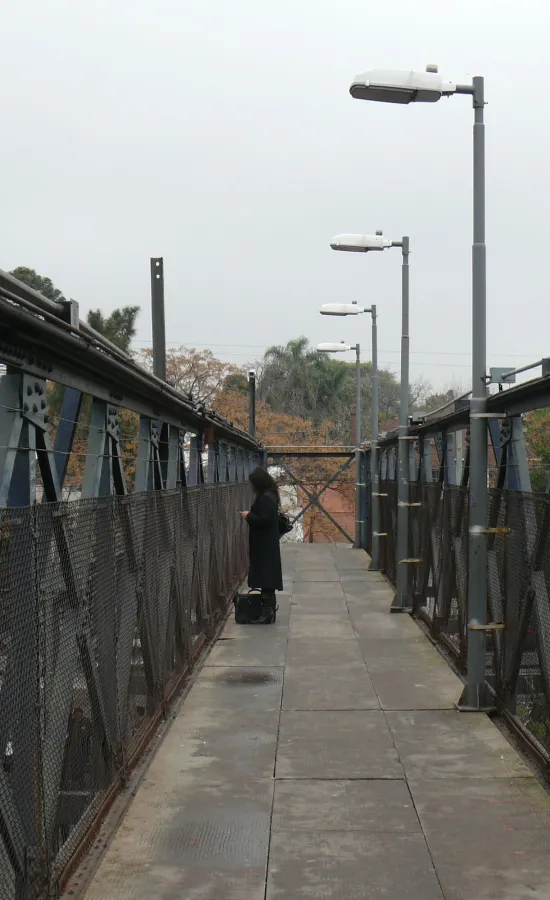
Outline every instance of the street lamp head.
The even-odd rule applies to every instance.
[[[392,241],[384,238],[381,232],[373,235],[351,234],[341,234],[331,238],[330,245],[332,249],[349,252],[357,252],[380,251],[392,246]]]
[[[337,342],[326,342],[318,344],[316,348],[317,352],[330,353],[334,353],[348,351],[353,349],[350,345],[343,342],[335,343]]]
[[[321,308],[320,312],[322,315],[337,316],[341,316],[356,315],[360,314],[364,311],[363,308],[354,303],[352,304],[324,304]]]
[[[384,69],[371,70],[356,76],[350,88],[350,92],[353,98],[387,103],[406,104],[413,102],[437,102],[444,94],[448,95],[456,92],[456,85],[443,79],[434,66],[428,66],[426,72],[420,72]]]

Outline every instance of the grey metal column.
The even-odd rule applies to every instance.
[[[361,481],[361,377],[360,345],[359,343],[355,346],[356,354],[356,394],[355,427],[355,471],[356,475],[355,496],[355,510],[356,514],[355,531],[355,548],[360,550],[361,544],[361,492],[362,488]]]
[[[256,383],[255,372],[251,370],[249,373],[248,386],[249,417],[248,433],[254,438],[256,431]]]
[[[166,382],[166,348],[165,325],[164,290],[163,258],[151,258],[150,262],[151,272],[152,331],[153,343],[153,375]]]
[[[463,459],[462,455],[463,451],[463,435],[462,430],[458,430],[455,434],[455,442],[456,464],[456,474],[457,484],[461,484],[463,464]]]
[[[206,479],[207,483],[214,483],[219,480],[218,477],[218,442],[211,441],[208,446],[207,469],[207,475]]]
[[[474,127],[473,132],[473,237],[472,260],[472,394],[470,404],[470,463],[469,530],[468,610],[467,682],[458,707],[464,710],[482,710],[493,705],[489,699],[485,679],[486,634],[485,630],[487,611],[487,549],[488,501],[487,471],[488,461],[486,407],[486,263],[485,226],[485,144],[484,121],[484,82],[482,77],[474,77],[473,82]]]
[[[397,576],[396,592],[391,609],[394,612],[411,611],[412,603],[409,594],[408,554],[409,512],[408,504],[409,500],[409,458],[407,442],[408,434],[409,378],[409,238],[404,236],[402,240],[402,324],[401,349],[400,419],[398,451],[397,483],[398,504],[397,517]]]
[[[379,571],[379,561],[380,557],[379,550],[380,514],[378,450],[379,417],[378,384],[379,378],[378,374],[377,331],[377,318],[376,305],[371,305],[372,329],[372,366],[371,389],[372,418],[371,429],[371,452],[370,456],[371,470],[371,487],[372,495],[371,502],[372,524],[371,559],[369,570]]]
[[[362,486],[361,493],[361,541],[360,545],[361,549],[370,552],[370,544],[368,532],[368,527],[372,528],[372,518],[370,506],[370,494],[371,490],[370,477],[370,456],[367,450],[362,448],[360,453],[361,465],[361,482]]]

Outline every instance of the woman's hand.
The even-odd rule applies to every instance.
[[[246,519],[248,515],[248,511],[239,511],[239,515],[242,519]]]

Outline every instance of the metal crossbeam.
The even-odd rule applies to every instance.
[[[280,463],[281,467],[290,477],[295,485],[299,487],[306,495],[309,502],[292,521],[294,525],[310,508],[314,506],[320,509],[323,513],[346,539],[348,541],[353,542],[353,539],[323,506],[319,501],[321,496],[351,464],[353,457],[349,457],[346,461],[330,479],[326,482],[318,493],[308,491],[303,482],[294,475],[287,465]]]

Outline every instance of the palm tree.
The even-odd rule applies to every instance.
[[[306,337],[301,336],[283,345],[270,346],[265,354],[261,374],[258,379],[258,397],[274,411],[310,420],[317,428],[323,422],[331,423],[327,439],[353,442],[351,431],[353,411],[355,404],[355,363],[333,358],[324,353],[319,353],[311,348]],[[380,411],[382,420],[398,415],[399,403],[399,382],[389,370],[381,369],[379,373],[379,393]],[[366,362],[361,365],[363,436],[370,437],[371,381],[371,362]]]
[[[258,396],[274,410],[308,419],[315,412],[319,366],[319,356],[316,351],[310,348],[308,339],[302,336],[288,342],[285,346],[270,346],[265,354],[262,374],[258,386]]]

